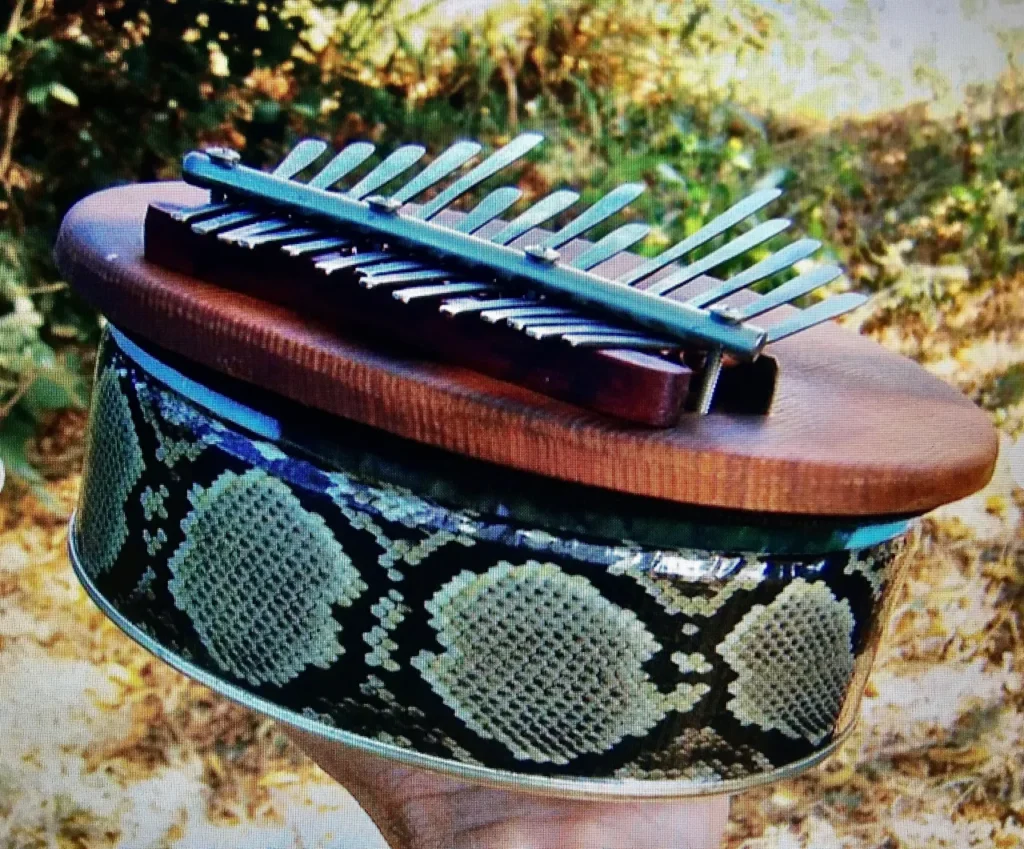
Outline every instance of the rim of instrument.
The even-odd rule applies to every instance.
[[[763,513],[827,516],[882,516],[920,513],[974,492],[990,478],[999,444],[985,412],[920,366],[828,322],[771,344],[768,352],[779,367],[770,414],[683,413],[676,425],[653,430],[615,421],[494,378],[344,335],[324,320],[164,268],[145,259],[144,222],[151,203],[184,210],[203,204],[207,194],[177,182],[115,188],[84,199],[66,216],[57,245],[57,261],[75,289],[117,325],[190,360],[306,405],[420,442],[502,466],[585,485],[684,504]],[[768,333],[793,318],[793,310],[782,305],[759,320]],[[621,253],[615,258],[628,270],[644,263],[636,254]],[[698,286],[713,288],[717,281],[700,277]]]

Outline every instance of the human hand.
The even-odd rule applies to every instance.
[[[664,800],[588,801],[559,799],[489,788],[402,765],[287,727],[284,731],[312,759],[351,793],[377,826],[392,849],[714,849],[719,846],[728,820],[729,798],[724,796],[693,800]]]

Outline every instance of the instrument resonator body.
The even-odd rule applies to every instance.
[[[493,786],[575,798],[673,797],[737,791],[798,773],[833,752],[852,727],[917,515],[980,489],[992,474],[998,442],[986,414],[923,368],[827,321],[863,299],[848,292],[799,311],[787,304],[836,279],[838,268],[803,265],[818,243],[797,239],[722,281],[708,275],[781,234],[787,221],[747,222],[779,194],[758,191],[663,253],[647,259],[628,252],[647,230],[631,221],[590,243],[579,238],[634,200],[641,186],[622,186],[560,226],[540,231],[578,198],[563,188],[502,219],[519,199],[519,188],[502,185],[459,213],[450,204],[533,149],[530,134],[470,166],[480,145],[454,144],[387,196],[382,192],[418,163],[424,149],[407,144],[375,163],[371,144],[352,143],[306,178],[327,145],[303,141],[267,176],[255,177],[227,150],[194,154],[185,175],[213,192],[175,183],[120,187],[86,198],[67,214],[57,243],[57,262],[74,289],[109,320],[98,359],[82,488],[69,539],[74,566],[89,595],[126,634],[176,669],[250,708],[339,744]],[[412,242],[423,224],[452,235],[444,251]],[[762,296],[747,289],[795,266],[800,273]],[[602,280],[580,298],[561,283]],[[655,317],[650,302],[678,304]]]

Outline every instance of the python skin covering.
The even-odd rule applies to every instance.
[[[93,598],[128,634],[177,668],[254,709],[323,736],[409,763],[494,784],[576,795],[685,795],[736,790],[794,773],[824,758],[852,726],[892,591],[905,525],[871,542],[797,554],[674,546],[602,537],[598,526],[578,534],[487,502],[454,504],[386,478],[387,465],[345,464],[296,443],[262,437],[182,393],[132,354],[135,344],[113,331],[100,348],[84,482],[70,542],[77,571]],[[543,491],[550,482],[534,477],[531,486]]]

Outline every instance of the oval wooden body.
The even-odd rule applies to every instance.
[[[622,425],[482,375],[347,340],[330,327],[253,298],[162,269],[143,258],[142,224],[149,202],[197,204],[207,195],[177,182],[115,188],[84,199],[66,216],[56,250],[59,264],[77,292],[119,326],[191,360],[306,405],[410,439],[503,466],[609,490],[689,504],[744,511],[830,516],[917,514],[974,492],[991,477],[997,450],[996,434],[986,415],[960,394],[913,362],[829,323],[769,347],[781,369],[774,407],[768,416],[687,415],[675,428],[653,430]],[[766,327],[788,314],[782,308],[764,317]]]

